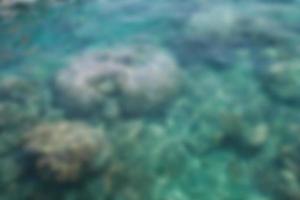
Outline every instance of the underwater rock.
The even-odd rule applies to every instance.
[[[165,52],[157,48],[146,46],[134,47],[118,47],[108,50],[99,50],[87,52],[73,59],[69,67],[62,69],[57,75],[54,81],[55,90],[58,94],[59,99],[57,100],[69,113],[83,115],[102,115],[106,113],[116,116],[122,114],[137,115],[152,111],[158,111],[161,106],[172,100],[179,91],[182,75],[173,58]]]
[[[279,100],[292,104],[296,104],[300,105],[300,82],[299,78],[300,72],[300,61],[293,59],[293,60],[277,62],[266,67],[260,70],[259,76],[263,89],[272,97]]]
[[[45,180],[54,181],[58,183],[72,182],[77,181],[81,178],[85,178],[84,175],[95,170],[100,170],[106,162],[110,153],[110,146],[104,137],[102,129],[89,127],[89,126],[82,123],[61,121],[62,122],[50,123],[43,123],[36,126],[24,136],[23,149],[32,159],[32,164],[36,173]]]

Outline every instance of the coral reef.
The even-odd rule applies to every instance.
[[[21,128],[25,126],[29,125],[36,121],[39,116],[41,108],[43,94],[41,93],[33,82],[13,76],[9,76],[4,78],[1,78],[0,83],[0,129],[9,128]]]
[[[207,43],[212,42],[218,44],[241,45],[249,43],[262,45],[263,44],[273,44],[279,41],[290,36],[289,30],[282,29],[282,25],[280,21],[276,21],[271,16],[286,11],[286,9],[294,10],[290,7],[284,7],[283,11],[277,10],[280,9],[276,6],[271,6],[257,3],[250,5],[236,4],[230,4],[217,6],[212,5],[205,8],[207,10],[201,10],[192,16],[187,26],[187,35],[190,37]],[[243,24],[247,24],[247,26],[243,26]],[[268,31],[270,30],[277,30],[275,31]],[[217,16],[219,17],[212,17]]]
[[[23,148],[26,153],[33,159],[34,170],[43,178],[47,180],[51,180],[57,182],[70,182],[77,181],[82,178],[82,174],[86,173],[93,169],[96,159],[98,160],[99,170],[104,165],[110,153],[110,147],[103,135],[103,130],[92,128],[82,123],[60,121],[56,123],[43,123],[36,126],[31,131],[24,135]]]
[[[254,122],[249,123],[249,120],[245,120],[246,116],[240,116],[235,114],[229,113],[225,113],[227,114],[223,114],[220,120],[221,122],[222,133],[219,138],[221,146],[227,147],[232,149],[239,154],[245,156],[258,154],[262,147],[264,147],[270,135],[270,131],[267,123],[262,121]]]
[[[12,100],[14,101],[27,103],[33,101],[37,98],[37,94],[35,88],[34,83],[28,80],[15,76],[6,76],[8,77],[3,77],[1,78],[0,87],[0,96],[1,100]]]
[[[299,1],[289,0],[284,2],[277,0],[230,0],[225,2],[221,0],[117,0],[65,1],[47,0],[20,6],[20,1],[0,1],[12,3],[6,7],[18,14],[11,20],[0,19],[0,164],[0,199],[15,200],[100,200],[189,200],[193,199],[216,200],[241,200],[296,200],[300,200],[299,139],[299,77],[298,56],[300,51],[299,38]],[[60,3],[49,7],[52,2]],[[0,7],[0,14],[5,7]],[[182,68],[176,62],[181,62]]]
[[[208,62],[219,68],[229,67],[234,59],[235,61],[241,53],[246,51],[251,53],[255,51],[254,56],[259,56],[258,52],[267,47],[278,48],[284,48],[294,46],[289,42],[298,38],[296,31],[298,25],[292,18],[288,19],[283,16],[289,15],[298,17],[297,6],[286,4],[287,5],[268,4],[260,2],[252,2],[248,3],[238,2],[228,2],[226,3],[210,3],[200,6],[199,10],[193,13],[188,20],[181,36],[184,39],[177,46],[178,56],[185,62],[203,61]],[[189,55],[190,49],[193,49],[193,53]]]
[[[279,199],[298,200],[300,197],[300,170],[299,166],[300,162],[299,152],[300,148],[300,143],[298,135],[300,128],[298,124],[293,124],[288,127],[283,138],[281,142],[277,146],[276,152],[272,159],[265,161],[263,167],[259,168],[258,173],[257,180],[262,189],[267,192],[275,199]]]
[[[300,100],[300,93],[299,89],[300,85],[299,77],[300,73],[300,61],[297,59],[292,59],[287,61],[281,61],[271,64],[260,70],[259,76],[259,80],[261,81],[263,87],[267,93],[271,95],[273,98],[293,104],[299,104]]]
[[[137,115],[145,112],[154,111],[160,108],[175,97],[180,87],[182,75],[174,60],[165,52],[156,48],[146,46],[142,47],[118,47],[108,50],[88,52],[75,58],[67,68],[61,70],[55,79],[55,88],[58,93],[60,104],[72,113],[86,113],[90,115],[93,113],[116,116],[120,113],[124,113],[132,115]]]

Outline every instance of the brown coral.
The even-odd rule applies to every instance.
[[[95,163],[92,163],[97,159],[99,163],[103,164],[107,158],[110,152],[108,143],[104,138],[102,129],[95,129],[81,123],[73,122],[59,122],[55,123],[43,123],[35,127],[32,131],[25,135],[24,142],[24,150],[34,157],[34,166],[41,177],[59,182],[72,182],[78,180],[83,174],[92,170]]]

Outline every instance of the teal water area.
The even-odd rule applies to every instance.
[[[0,2],[0,14],[4,10],[11,14],[0,15],[0,199],[7,200],[222,200],[300,200],[300,59],[300,4],[296,1],[252,1],[160,0],[111,0],[37,1],[33,4],[23,4],[4,7]]]
[[[21,13],[13,19],[2,20],[1,25],[1,38],[6,38],[2,41],[1,50],[4,62],[2,62],[3,68],[8,68],[8,66],[20,66],[14,62],[23,60],[27,63],[33,60],[46,59],[53,62],[54,59],[46,57],[52,56],[57,59],[64,58],[85,48],[93,46],[105,46],[117,43],[123,43],[131,41],[150,40],[145,42],[159,42],[170,32],[170,28],[176,26],[176,22],[185,15],[192,9],[190,5],[178,2],[168,2],[158,1],[157,3],[136,1],[123,2],[119,1],[111,2],[107,1],[99,2],[92,1],[75,3],[71,1],[66,3],[61,3],[53,5],[49,8],[45,8],[46,5],[42,5],[36,10],[32,8]]]

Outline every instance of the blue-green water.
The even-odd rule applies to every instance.
[[[0,1],[0,199],[9,200],[210,200],[300,200],[300,194],[300,86],[300,24],[300,4],[296,1],[273,1],[253,0],[249,1],[161,0],[109,0],[39,1],[30,5],[4,7]]]

